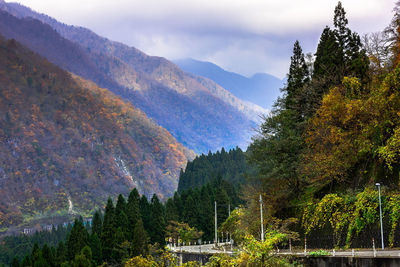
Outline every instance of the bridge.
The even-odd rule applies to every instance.
[[[367,249],[333,250],[317,250],[313,249],[308,251],[300,250],[277,250],[273,252],[277,256],[289,256],[294,257],[307,266],[391,266],[400,266],[400,250],[390,249],[386,250],[376,249]],[[230,242],[224,242],[215,247],[215,244],[198,244],[179,246],[169,244],[169,249],[178,257],[181,264],[190,261],[196,261],[202,264],[207,262],[212,255],[223,253],[230,255],[240,252],[240,247],[232,247]]]

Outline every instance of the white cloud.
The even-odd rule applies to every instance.
[[[192,57],[203,60],[210,60],[230,70],[246,74],[263,71],[282,77],[286,72],[293,42],[298,38],[304,45],[305,51],[313,51],[324,26],[332,24],[334,6],[338,3],[335,0],[194,0],[58,0],[17,0],[22,4],[26,5],[37,11],[48,14],[65,23],[88,27],[103,36],[132,45],[150,54],[174,58]],[[388,24],[392,16],[391,10],[393,6],[393,0],[342,0],[351,28],[362,33],[381,30]]]

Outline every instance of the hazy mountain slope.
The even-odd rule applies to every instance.
[[[18,4],[10,4],[0,3],[0,8],[21,18],[29,16],[36,18],[50,25],[65,38],[72,41],[84,51],[90,60],[93,69],[92,73],[101,72],[101,76],[93,78],[89,75],[79,74],[84,77],[95,81],[127,99],[172,133],[179,141],[198,152],[206,152],[210,149],[215,150],[223,146],[229,148],[238,145],[245,147],[252,134],[252,130],[258,120],[260,114],[267,111],[254,105],[241,101],[223,88],[211,81],[200,77],[195,77],[184,72],[174,64],[163,58],[149,56],[132,47],[105,39],[84,28],[69,26],[58,22],[48,16],[36,13],[29,9]],[[79,62],[73,62],[64,68],[75,73],[79,73],[80,67]],[[34,50],[47,57],[54,62],[45,51]],[[63,49],[58,46],[54,46],[61,53]],[[49,41],[44,36],[42,41]],[[25,44],[30,47],[29,40]],[[105,76],[109,79],[100,80]],[[26,34],[21,32],[20,37]],[[61,67],[64,62],[58,63]],[[112,67],[108,67],[111,63]]]
[[[182,59],[173,61],[182,69],[192,74],[206,77],[212,80],[226,89],[241,99],[254,103],[264,108],[271,109],[274,102],[280,94],[280,90],[283,86],[283,81],[269,74],[261,73],[256,74],[249,78],[232,72],[229,72],[214,64],[209,62],[205,62],[192,59]]]
[[[100,89],[93,83],[71,75],[23,47],[13,40],[5,41],[0,38],[0,195],[0,228],[11,224],[15,225],[27,220],[44,216],[66,214],[70,208],[69,199],[75,211],[85,212],[102,205],[108,196],[127,192],[135,186],[140,192],[149,195],[156,193],[162,197],[171,196],[177,186],[179,170],[185,167],[187,160],[193,158],[194,153],[183,147],[164,129],[154,123],[142,112],[114,95],[105,89]]]

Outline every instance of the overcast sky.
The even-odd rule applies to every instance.
[[[248,76],[258,72],[266,72],[282,78],[287,74],[293,44],[297,38],[305,52],[315,52],[319,37],[324,27],[332,25],[334,7],[338,4],[336,0],[15,0],[37,11],[51,16],[64,23],[86,27],[107,38],[133,46],[151,55],[162,56],[169,59],[192,58],[213,62],[228,70]],[[394,0],[342,0],[349,22],[350,28],[362,34],[381,30],[388,25],[391,19]]]

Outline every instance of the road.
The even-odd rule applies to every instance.
[[[370,250],[363,249],[361,250],[341,250],[337,251],[329,250],[323,250],[330,253],[326,256],[348,257],[363,257],[367,258],[378,257],[394,257],[399,258],[400,256],[400,250],[383,250],[379,249],[375,250],[375,254],[372,249]],[[304,251],[300,252],[280,251],[280,252],[276,254],[283,255],[303,256],[305,255]],[[308,250],[307,255],[309,255],[310,251],[309,252]]]
[[[323,250],[329,254],[325,256],[348,257],[360,257],[371,258],[376,257],[393,258],[400,258],[400,250],[395,250],[391,249],[385,250],[378,249],[374,252],[371,248],[370,250],[365,249],[356,250],[341,250],[337,251],[331,250]],[[177,252],[202,253],[212,254],[221,253],[225,253],[230,254],[234,252],[230,250],[230,243],[219,243],[220,247],[216,248],[214,244],[197,245],[185,246],[179,247],[181,246],[169,246],[172,252]],[[287,250],[281,251],[275,254],[281,255],[304,256],[309,256],[311,251],[307,251],[305,255],[304,251],[295,251],[291,252]]]

